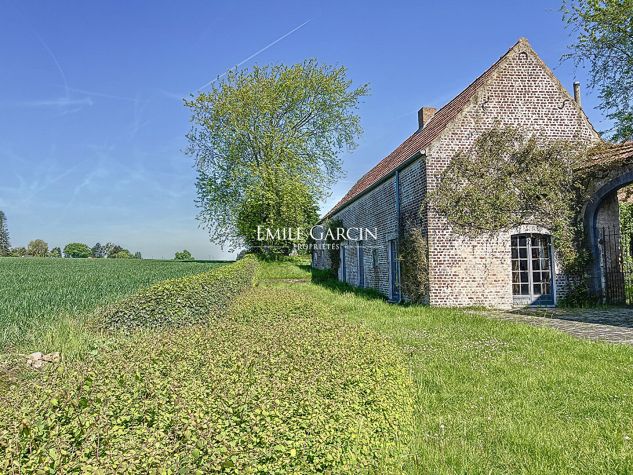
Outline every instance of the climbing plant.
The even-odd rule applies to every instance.
[[[580,211],[586,199],[587,177],[577,171],[586,159],[586,148],[580,144],[567,141],[556,141],[546,144],[539,143],[536,137],[523,135],[518,129],[495,127],[481,135],[470,149],[456,154],[442,174],[436,190],[430,194],[428,204],[447,219],[457,232],[466,235],[480,235],[507,230],[526,224],[538,224],[546,227],[551,231],[562,267],[569,273],[580,273],[586,266],[590,255],[583,247],[583,225]]]
[[[428,260],[428,247],[427,238],[418,227],[408,225],[402,233],[399,247],[401,276],[401,285],[404,295],[410,300],[415,303],[424,303],[429,291]]]
[[[335,238],[338,236],[337,230],[345,230],[342,220],[338,218],[334,219],[327,219],[323,224],[325,236],[325,242],[329,256],[331,265],[331,269],[337,276],[340,265],[340,241]]]
[[[624,199],[620,202],[619,207],[620,224],[620,228],[629,232],[633,231],[633,188],[627,187],[622,191],[622,195]]]

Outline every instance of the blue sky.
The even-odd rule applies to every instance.
[[[242,66],[277,62],[296,63],[312,56],[325,63],[347,65],[352,81],[371,84],[371,95],[364,100],[360,111],[365,132],[356,150],[342,156],[347,176],[336,185],[321,211],[326,211],[366,171],[417,128],[416,111],[422,106],[441,107],[488,67],[523,35],[569,90],[576,79],[586,84],[586,72],[559,60],[570,40],[559,15],[560,1],[519,1],[313,2],[111,1],[107,2],[0,0],[0,197],[0,208],[6,212],[13,245],[26,245],[30,239],[43,238],[52,248],[75,240],[88,243],[115,241],[150,258],[171,258],[177,249],[188,248],[198,258],[225,258],[231,255],[209,242],[205,231],[197,227],[193,163],[183,152],[189,117],[181,99],[222,73],[259,52]],[[584,86],[582,103],[598,131],[608,126],[595,106],[595,96]]]

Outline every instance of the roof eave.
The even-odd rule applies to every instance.
[[[344,203],[339,207],[336,207],[332,209],[321,218],[318,222],[319,225],[325,220],[340,212],[347,207],[355,202],[359,199],[373,190],[393,177],[395,173],[400,171],[408,166],[418,159],[423,157],[426,158],[426,149],[416,151],[411,157],[410,157],[370,186],[349,200]]]

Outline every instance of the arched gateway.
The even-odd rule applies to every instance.
[[[604,152],[596,156],[588,166],[594,178],[591,188],[591,197],[585,206],[584,215],[584,225],[587,244],[593,258],[590,270],[590,291],[605,303],[624,304],[633,304],[633,235],[633,229],[621,229],[620,225],[618,192],[623,188],[633,183],[633,143],[629,142],[621,145],[611,147]]]

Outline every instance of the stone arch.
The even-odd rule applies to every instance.
[[[628,164],[617,169],[612,170],[606,175],[597,180],[593,187],[594,191],[585,207],[584,214],[584,218],[585,236],[588,248],[591,252],[593,257],[590,270],[591,276],[590,289],[594,295],[602,295],[604,282],[603,268],[600,249],[600,238],[599,231],[600,227],[599,218],[608,212],[607,207],[617,203],[617,192],[622,188],[633,183],[633,165]],[[619,221],[617,224],[619,228]]]

